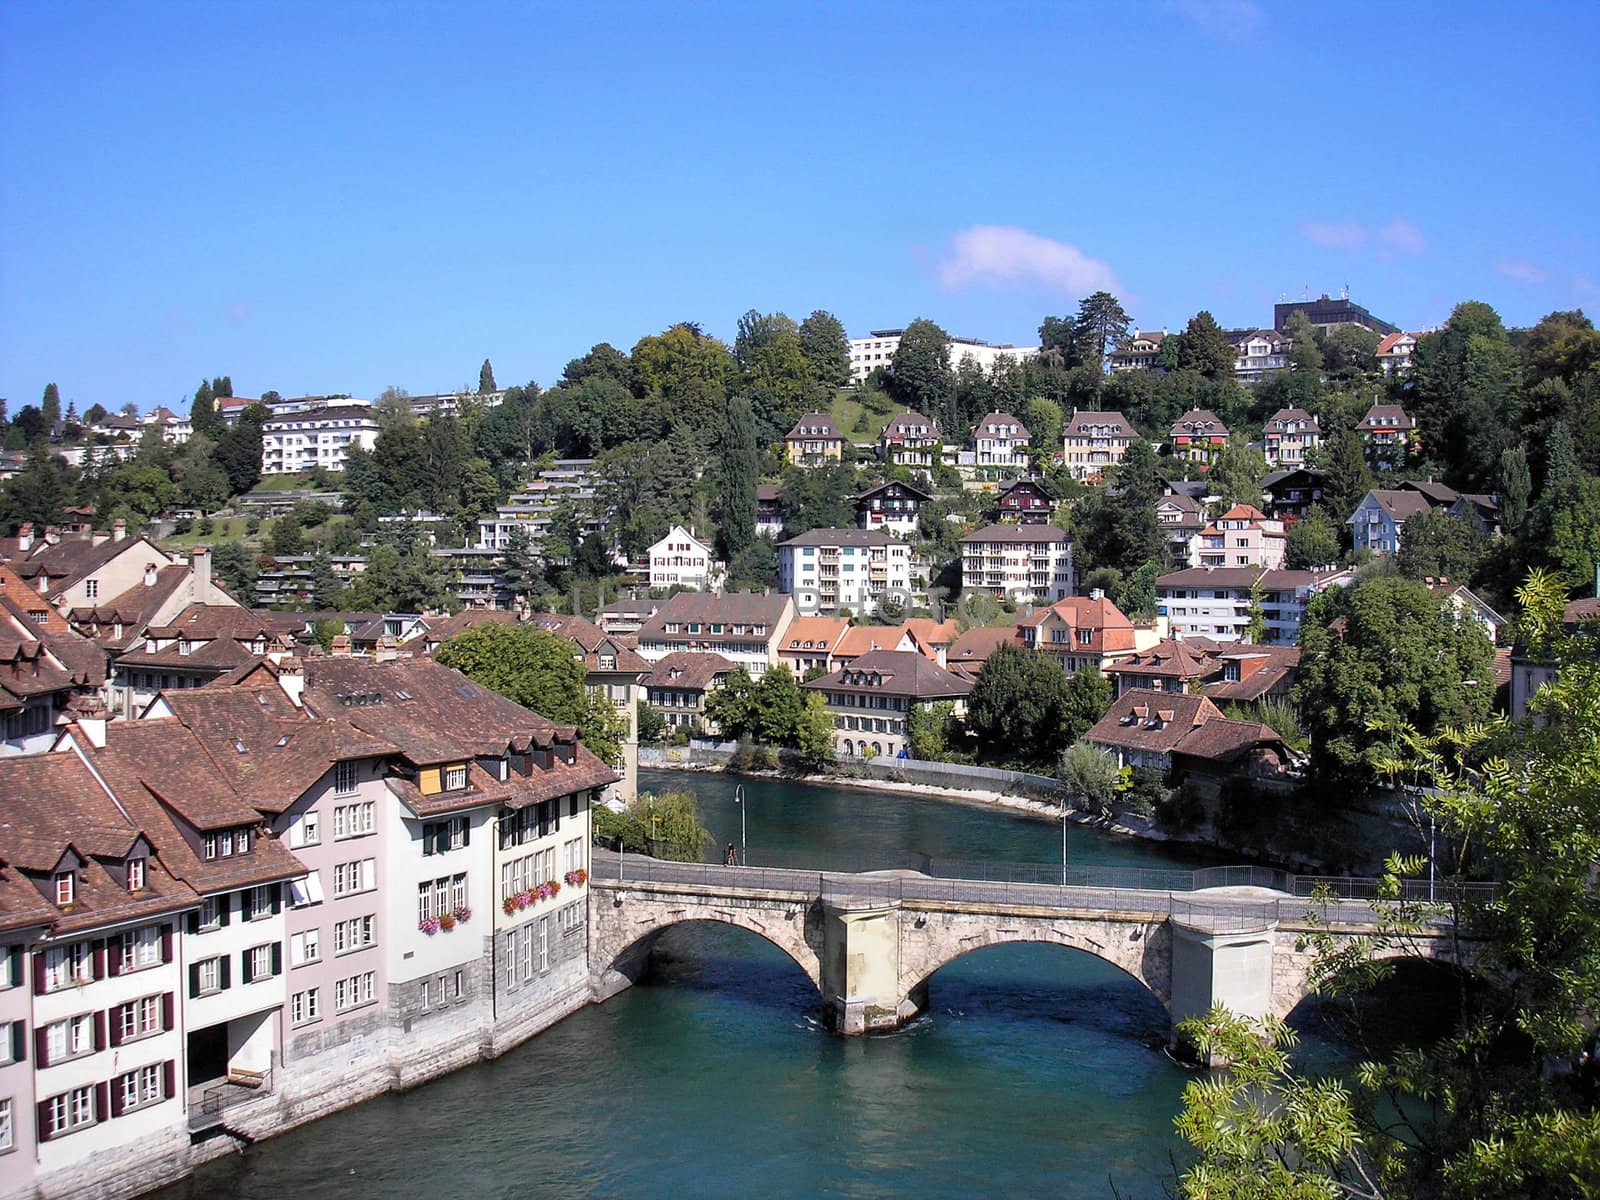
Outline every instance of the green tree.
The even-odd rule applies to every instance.
[[[759,457],[755,421],[749,402],[741,393],[729,400],[722,433],[719,458],[720,482],[716,515],[719,544],[724,561],[731,563],[750,546],[755,537],[756,489],[759,478]]]
[[[725,739],[739,741],[756,736],[760,728],[760,707],[756,690],[757,686],[744,667],[737,667],[724,677],[722,684],[712,689],[706,694],[702,707],[703,715]]]
[[[1235,348],[1209,311],[1202,310],[1189,320],[1181,337],[1178,349],[1178,365],[1180,369],[1196,371],[1208,379],[1217,380],[1232,379],[1237,356]]]
[[[257,575],[256,561],[243,542],[230,540],[222,542],[215,546],[212,555],[213,572],[231,596],[248,607],[254,604],[254,591]]]
[[[536,626],[496,623],[476,626],[451,639],[438,649],[436,661],[459,671],[480,684],[558,724],[577,726],[581,742],[603,762],[614,763],[620,758],[619,718],[613,705],[604,697],[592,697],[585,687],[583,662],[575,656],[572,643]]]
[[[1108,353],[1126,339],[1132,321],[1116,297],[1102,289],[1082,299],[1072,327],[1071,340],[1074,361],[1103,373]]]
[[[1026,401],[1024,419],[1031,434],[1030,444],[1036,463],[1048,467],[1053,457],[1061,454],[1063,445],[1062,434],[1064,418],[1061,406],[1054,401],[1043,397],[1036,397]]]
[[[1372,576],[1346,588],[1332,588],[1312,599],[1301,628],[1301,673],[1293,694],[1310,736],[1315,767],[1331,776],[1372,778],[1388,749],[1372,737],[1371,726],[1413,725],[1429,734],[1447,725],[1466,727],[1487,718],[1494,690],[1493,648],[1477,622],[1460,618],[1424,585],[1395,576]]]
[[[1291,570],[1308,570],[1336,564],[1342,555],[1338,529],[1320,504],[1311,507],[1303,518],[1288,529],[1286,540],[1286,567]]]
[[[478,394],[482,395],[492,393],[498,390],[490,360],[486,358],[480,368],[478,387]]]
[[[918,318],[907,326],[898,345],[889,374],[889,391],[896,403],[938,419],[948,434],[955,422],[950,418],[947,403],[954,393],[954,375],[951,368],[949,335],[930,319]]]
[[[1262,484],[1268,474],[1269,466],[1261,452],[1250,448],[1243,436],[1235,434],[1223,448],[1212,467],[1208,477],[1225,505],[1245,504],[1258,507],[1262,501]]]
[[[805,695],[803,708],[796,726],[795,741],[801,763],[808,770],[815,772],[825,771],[835,763],[833,744],[834,719],[827,709],[823,695],[814,691]]]
[[[1283,332],[1291,341],[1289,355],[1292,371],[1308,373],[1314,377],[1320,375],[1324,365],[1321,347],[1317,337],[1317,331],[1303,311],[1297,309],[1286,319]]]
[[[1075,807],[1101,815],[1110,814],[1121,777],[1116,758],[1104,749],[1082,742],[1075,742],[1061,754],[1057,767],[1057,778]]]
[[[667,722],[662,713],[646,701],[641,700],[636,703],[636,717],[639,741],[643,743],[657,743],[663,739],[667,731]]]
[[[270,539],[270,548],[273,555],[279,558],[301,555],[306,551],[302,525],[298,517],[292,511],[274,521]]]
[[[1377,333],[1355,324],[1345,324],[1336,327],[1327,334],[1322,349],[1325,369],[1332,378],[1355,381],[1373,372],[1377,366],[1375,355],[1381,340]]]
[[[954,706],[952,702],[941,701],[929,704],[914,704],[907,714],[907,742],[911,758],[922,761],[941,761],[945,756],[948,740],[948,731],[953,718]]]
[[[755,688],[755,698],[757,710],[756,737],[770,745],[794,746],[804,707],[804,699],[796,681],[786,665],[780,664],[766,671]]]
[[[1488,542],[1470,519],[1451,516],[1439,510],[1429,509],[1409,517],[1403,524],[1401,549],[1396,557],[1397,568],[1406,578],[1416,580],[1447,578],[1458,583],[1466,583],[1472,579],[1489,550]]]
[[[1105,714],[1112,701],[1111,682],[1095,668],[1083,666],[1069,676],[1059,714],[1061,723],[1060,736],[1062,740],[1076,741]]]
[[[1521,446],[1513,446],[1502,452],[1499,467],[1500,520],[1502,529],[1508,536],[1517,536],[1522,532],[1528,513],[1532,490],[1532,483],[1526,450]]]
[[[52,428],[56,422],[60,421],[62,415],[59,389],[55,383],[51,382],[46,385],[40,407],[40,412],[47,429]]]
[[[844,387],[850,382],[849,343],[845,328],[836,316],[824,310],[815,310],[799,325],[799,333],[801,349],[813,379],[825,387],[834,388]]]
[[[1572,588],[1591,588],[1600,582],[1600,478],[1585,474],[1572,476],[1541,499],[1541,526],[1549,530],[1545,550],[1549,563],[1557,569]]]
[[[1328,476],[1323,487],[1323,499],[1334,519],[1342,524],[1374,485],[1372,474],[1366,463],[1364,449],[1359,435],[1351,428],[1335,432],[1327,443],[1328,451],[1326,461]]]
[[[1029,654],[1016,647],[1005,644],[991,656],[980,671],[971,694],[966,726],[976,743],[979,757],[991,762],[1016,762],[1048,768],[1077,734],[1099,718],[1102,698],[1109,704],[1109,686],[1103,678],[1096,681],[1067,676],[1060,666],[1046,656]]]
[[[1154,511],[1162,490],[1161,465],[1150,445],[1140,439],[1129,446],[1121,464],[1114,468],[1107,487],[1084,498],[1073,508],[1070,523],[1074,535],[1076,564],[1081,573],[1105,566],[1116,568],[1124,579],[1131,579],[1147,563],[1160,562],[1165,554],[1165,540]]]
[[[334,571],[329,550],[325,547],[319,546],[313,556],[311,567],[311,587],[314,604],[321,609],[335,611],[339,610],[343,583]]]

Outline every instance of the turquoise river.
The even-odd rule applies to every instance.
[[[1164,1054],[1165,1010],[1138,982],[1085,953],[1041,945],[993,947],[957,960],[933,976],[928,1012],[896,1034],[847,1041],[827,1034],[817,1021],[815,989],[787,956],[745,931],[696,923],[663,934],[648,979],[603,1005],[587,1008],[497,1060],[472,1067],[403,1095],[383,1097],[212,1164],[190,1181],[159,1193],[160,1200],[346,1200],[383,1197],[473,1198],[910,1197],[928,1200],[999,1196],[1106,1197],[1161,1197],[1177,1145],[1171,1125],[1188,1074]],[[873,791],[745,780],[749,844],[784,850],[919,852],[937,857],[1027,862],[1060,861],[1060,825],[1002,809]],[[1192,851],[1073,828],[1070,851],[1073,863],[1162,867],[1217,861]],[[733,777],[642,771],[641,788],[690,787],[698,793],[706,823],[722,842],[740,840]]]

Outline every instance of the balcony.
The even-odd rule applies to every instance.
[[[273,1089],[273,1071],[270,1065],[264,1073],[233,1069],[226,1078],[194,1085],[187,1089],[188,1120],[190,1132],[195,1133],[224,1124],[224,1112],[227,1108],[270,1095]]]

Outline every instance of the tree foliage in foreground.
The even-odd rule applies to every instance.
[[[1419,873],[1424,860],[1391,858],[1375,934],[1352,939],[1314,934],[1320,989],[1337,1001],[1355,997],[1393,969],[1393,958],[1421,959],[1423,922],[1441,914],[1453,917],[1455,957],[1470,957],[1474,986],[1457,987],[1448,1032],[1435,1041],[1375,1056],[1357,1067],[1349,1083],[1307,1080],[1284,1055],[1291,1044],[1274,1022],[1258,1027],[1217,1010],[1183,1028],[1191,1042],[1234,1062],[1227,1074],[1188,1085],[1177,1127],[1198,1156],[1180,1182],[1188,1200],[1257,1197],[1367,1197],[1376,1200],[1588,1200],[1600,1194],[1600,1114],[1594,1069],[1569,1070],[1592,1040],[1600,987],[1600,897],[1592,878],[1600,853],[1600,662],[1594,652],[1596,626],[1574,635],[1562,628],[1565,590],[1556,577],[1535,571],[1517,594],[1525,615],[1518,635],[1534,659],[1557,664],[1559,677],[1538,692],[1531,708],[1540,723],[1498,740],[1482,726],[1423,734],[1412,728],[1373,728],[1374,741],[1393,746],[1376,765],[1413,797],[1423,818],[1436,822],[1442,845],[1455,848],[1443,865],[1446,878],[1469,870],[1501,881],[1491,900],[1436,905],[1399,900],[1399,876]]]

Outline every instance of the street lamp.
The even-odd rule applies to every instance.
[[[1066,793],[1062,791],[1061,796],[1062,845],[1062,863],[1061,886],[1065,888],[1067,881],[1068,843],[1068,814]]]
[[[736,785],[734,803],[739,808],[741,821],[740,858],[740,865],[747,865],[746,818],[746,808],[744,793],[744,785]]]

